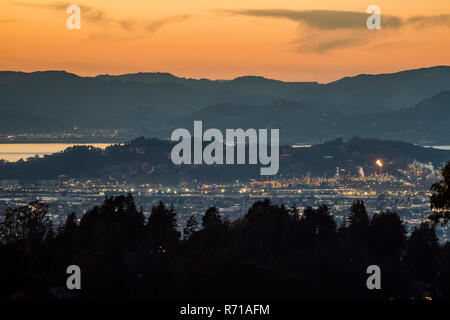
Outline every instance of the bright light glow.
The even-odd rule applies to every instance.
[[[383,164],[381,160],[379,158],[376,162],[376,163],[379,167],[383,167]]]

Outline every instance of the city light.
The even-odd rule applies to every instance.
[[[377,166],[379,166],[380,170],[380,175],[382,175],[382,171],[383,163],[379,158],[376,162]]]
[[[381,160],[379,158],[376,162],[376,163],[380,168],[383,167],[383,164]]]

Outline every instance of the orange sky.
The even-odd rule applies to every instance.
[[[366,73],[394,72],[399,70],[437,65],[450,65],[450,0],[369,0],[319,0],[312,1],[290,0],[164,0],[69,0],[73,2],[42,0],[0,0],[0,70],[34,71],[39,70],[65,70],[81,75],[113,74],[162,71],[181,76],[197,78],[228,79],[244,75],[259,75],[284,80],[329,82],[344,76]],[[371,3],[381,7],[383,29],[370,31],[365,27],[366,9]],[[70,3],[82,6],[82,30],[67,30],[66,25],[67,14],[65,9]],[[346,10],[362,16],[361,25],[348,25],[343,14]],[[322,15],[320,10],[328,10],[328,15]],[[398,22],[390,26],[390,21]]]

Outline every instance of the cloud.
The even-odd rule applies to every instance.
[[[194,15],[184,14],[186,15],[181,15],[169,17],[157,20],[150,23],[146,26],[146,30],[151,33],[153,33],[157,31],[164,26],[171,23],[177,22],[181,22],[192,18],[193,16]]]
[[[130,30],[134,28],[134,22],[133,22],[129,20],[117,20],[117,23],[123,28],[121,29]]]
[[[79,5],[82,15],[83,20],[85,20],[90,23],[106,25],[116,24],[125,30],[130,30],[133,26],[133,22],[130,20],[121,20],[109,17],[104,10],[84,5]],[[73,3],[67,2],[39,3],[14,2],[14,4],[22,7],[39,8],[48,10],[64,12]]]
[[[366,29],[356,31],[352,29],[340,29],[323,31],[305,26],[298,27],[298,36],[292,41],[288,45],[294,50],[304,54],[308,53],[325,54],[331,51],[335,50],[367,45],[379,39],[384,39],[386,35],[386,32],[380,33],[381,32],[376,32]]]
[[[369,14],[360,12],[346,11],[320,10],[307,10],[301,11],[278,9],[265,9],[261,10],[245,9],[240,10],[223,10],[220,12],[227,14],[242,15],[254,17],[273,18],[282,18],[301,23],[311,28],[322,30],[351,29],[362,29],[366,28],[366,21],[369,15]],[[383,25],[396,28],[402,25],[402,19],[396,16],[382,15]]]
[[[131,30],[138,26],[138,22],[133,20],[117,19],[108,16],[108,15],[104,10],[96,8],[90,6],[80,5],[82,15],[82,19],[88,22],[106,26],[114,24],[127,31]],[[194,15],[186,14],[184,15],[180,15],[159,19],[147,24],[143,23],[139,23],[139,27],[151,33],[154,33],[167,24],[184,21],[194,17]],[[33,8],[39,8],[48,10],[64,12],[72,3],[66,2],[40,3],[14,2],[15,5]],[[107,38],[106,33],[93,34],[92,38]]]
[[[442,15],[426,16],[422,15],[418,16],[414,16],[407,19],[405,23],[410,25],[414,25],[417,27],[429,27],[440,26],[449,27],[450,29],[450,14],[440,14]]]
[[[4,20],[0,20],[0,23],[6,23],[18,21],[15,19],[2,19]]]
[[[22,2],[14,2],[15,5],[26,7],[41,8],[63,9],[66,9],[70,4],[63,3],[61,2],[49,4],[30,3]]]
[[[102,33],[94,33],[90,34],[86,40],[87,41],[107,41],[113,39],[112,35],[110,33],[104,32],[100,32]]]
[[[366,28],[366,22],[370,14],[363,12],[346,11],[324,10],[302,10],[298,11],[294,10],[278,9],[239,9],[237,10],[220,10],[219,13],[227,15],[241,15],[250,17],[273,18],[284,19],[296,22],[301,31],[299,36],[295,41],[291,43],[296,50],[302,52],[325,53],[332,50],[364,45],[368,44],[379,39],[381,34],[385,37],[390,30],[396,30],[406,26],[421,27],[425,28],[428,27],[439,26],[450,27],[450,14],[444,14],[433,16],[414,16],[406,19],[396,16],[382,14],[381,18],[383,33],[371,31]]]

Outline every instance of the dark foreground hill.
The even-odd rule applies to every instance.
[[[181,177],[185,181],[197,180],[201,182],[225,182],[250,179],[260,179],[260,164],[252,165],[187,165],[175,166],[170,159],[170,153],[175,143],[153,139],[139,138],[121,145],[114,145],[103,150],[91,147],[79,146],[69,148],[61,152],[39,158],[32,158],[14,163],[0,162],[0,179],[18,179],[22,180],[55,179],[60,175],[65,175],[76,178],[105,178],[113,180],[129,179],[154,183],[179,183]],[[280,167],[279,174],[299,176],[309,174],[316,176],[333,175],[338,167],[352,174],[358,174],[359,167],[363,167],[366,172],[370,173],[379,170],[375,166],[375,160],[382,159],[385,163],[384,171],[394,174],[400,174],[397,169],[402,169],[415,160],[425,163],[430,162],[436,166],[440,166],[450,159],[450,151],[425,148],[402,142],[354,138],[347,142],[338,139],[306,148],[280,147]]]

